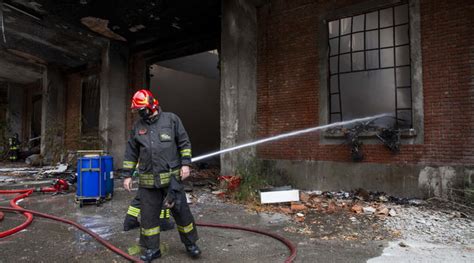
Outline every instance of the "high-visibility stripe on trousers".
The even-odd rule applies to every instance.
[[[138,217],[140,214],[140,209],[131,205],[128,207],[127,214],[134,217]],[[170,217],[170,209],[162,209],[160,213],[160,219],[169,219]]]
[[[129,207],[126,214],[134,217],[138,217],[140,215],[141,207],[140,196],[138,193],[133,200],[131,202]],[[170,209],[162,209],[160,213],[160,219],[170,219]]]

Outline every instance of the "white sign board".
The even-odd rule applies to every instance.
[[[261,203],[263,204],[270,203],[291,202],[295,201],[299,201],[299,190],[283,190],[279,191],[270,191],[260,192]]]

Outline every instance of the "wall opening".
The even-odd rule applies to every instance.
[[[42,104],[42,96],[43,95],[39,94],[32,97],[32,107],[33,109],[31,117],[31,138],[35,138],[41,136],[41,124]]]
[[[81,115],[81,134],[84,136],[90,136],[94,137],[99,135],[99,124],[100,102],[100,79],[98,74],[93,74],[88,76],[87,76],[82,79],[82,92]]]
[[[176,113],[181,119],[190,137],[193,151],[193,157],[217,150],[220,146],[220,86],[217,51],[213,50],[192,55],[159,62],[153,64],[149,67],[150,89],[159,101],[163,111]],[[205,160],[206,163],[213,164],[219,164],[219,158]]]

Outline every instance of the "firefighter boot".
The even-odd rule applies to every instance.
[[[123,227],[124,231],[128,231],[139,227],[140,225],[140,224],[137,217],[132,216],[128,214],[127,214],[123,224]]]
[[[186,246],[186,250],[189,256],[193,258],[196,258],[200,256],[201,252],[201,251],[197,245],[195,244],[191,244],[193,245],[188,245]]]
[[[146,253],[141,256],[140,255],[140,259],[145,262],[149,262],[153,261],[153,260],[161,257],[161,253],[160,249],[148,249],[144,252]]]

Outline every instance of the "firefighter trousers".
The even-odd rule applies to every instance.
[[[139,193],[141,205],[141,218],[140,241],[141,245],[148,249],[158,249],[160,241],[160,214],[162,209],[163,201],[167,194],[169,188],[140,188]],[[180,191],[177,197],[176,205],[171,208],[171,212],[175,220],[181,241],[183,243],[187,246],[194,244],[198,239],[197,231],[194,220],[188,205],[184,191]]]
[[[127,212],[127,216],[130,216],[134,218],[135,219],[137,219],[141,212],[140,196],[138,192],[134,199],[131,202],[128,208]],[[160,219],[170,220],[170,209],[162,209],[160,213]]]

